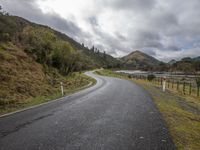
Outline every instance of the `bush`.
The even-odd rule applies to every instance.
[[[151,81],[157,77],[153,74],[151,74],[147,76],[148,81]]]
[[[200,87],[200,76],[198,76],[197,78],[196,76],[196,81],[197,87]]]

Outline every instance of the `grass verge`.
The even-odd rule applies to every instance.
[[[28,98],[28,99],[17,101],[7,101],[0,105],[0,115],[1,115],[15,111],[22,110],[20,109],[28,108],[32,106],[38,105],[49,101],[57,99],[62,97],[61,93],[60,86],[61,85],[57,84],[53,87],[52,87],[54,92],[46,94]],[[58,80],[63,81],[64,91],[64,96],[66,96],[74,93],[89,87],[95,84],[96,84],[96,80],[82,73],[74,73],[69,76],[65,77],[61,77],[63,78]]]
[[[116,73],[109,70],[103,70],[95,72],[98,73],[96,74],[115,77],[127,79],[132,81],[140,85],[146,89],[151,95],[153,99],[159,110],[163,116],[168,126],[171,136],[172,134],[173,140],[178,150],[199,150],[200,148],[200,100],[196,98],[183,95],[179,94],[179,93],[168,90],[164,93],[161,88],[162,87],[157,86],[150,82],[142,80],[138,80],[129,78],[128,75]]]

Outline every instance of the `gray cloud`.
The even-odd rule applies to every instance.
[[[143,11],[149,11],[149,9],[153,9],[153,7],[154,7],[156,3],[155,4],[155,0],[125,0],[127,1],[121,0],[105,0],[101,3],[112,8],[119,10],[128,10]]]
[[[40,24],[47,25],[62,32],[67,34],[72,37],[76,39],[81,36],[85,36],[87,37],[85,33],[83,33],[81,29],[74,23],[61,17],[60,15],[54,12],[50,14],[45,14],[39,9],[35,3],[35,0],[30,1],[24,0],[17,0],[13,1],[7,0],[9,1],[3,1],[0,3],[4,6],[2,7],[11,14],[13,15],[17,15],[25,18],[29,20]]]
[[[122,56],[134,50],[139,49],[149,54],[165,61],[167,61],[173,58],[178,58],[189,55],[190,57],[200,55],[200,20],[198,19],[200,15],[200,0],[194,0],[187,1],[177,0],[167,0],[169,1],[161,0],[97,0],[95,1],[85,0],[84,3],[93,8],[86,7],[83,11],[76,12],[72,11],[65,14],[61,12],[53,10],[51,12],[43,13],[36,0],[0,0],[0,4],[3,5],[3,8],[12,14],[21,16],[34,22],[48,25],[58,30],[67,34],[80,42],[84,42],[86,45],[90,46],[94,45],[99,48],[114,56]],[[74,20],[67,19],[60,16],[70,15],[74,16]],[[64,1],[62,2],[71,6],[72,1],[68,2]],[[46,0],[42,1],[46,3]]]

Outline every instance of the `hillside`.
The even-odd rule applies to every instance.
[[[200,61],[200,56],[193,58],[193,61]]]
[[[121,58],[122,64],[123,64],[122,66],[129,69],[138,69],[149,70],[161,64],[162,63],[158,60],[142,52],[137,50],[138,51],[135,51]]]
[[[175,59],[173,59],[169,61],[168,64],[171,65],[172,65],[177,62]]]
[[[113,68],[118,68],[120,65],[120,61],[117,59],[103,52],[101,52],[97,49],[89,49],[82,44],[79,43],[68,36],[67,35],[54,30],[54,33],[63,40],[66,41],[67,41],[76,49],[80,51],[85,59],[90,60],[90,62],[86,64],[88,65],[92,65],[89,67],[96,67]]]
[[[32,103],[36,104],[42,102],[40,101],[49,100],[52,95],[55,99],[60,93],[60,82],[64,83],[66,94],[90,83],[92,80],[81,73],[76,73],[87,69],[91,69],[101,67],[114,67],[118,65],[119,61],[112,57],[104,53],[90,50],[83,46],[66,35],[65,35],[46,26],[36,24],[28,21],[20,17],[14,16],[10,16],[7,14],[0,12],[0,113],[5,110],[10,109],[16,109],[19,107],[23,107]]]
[[[198,57],[193,58],[187,57],[180,59],[182,60],[176,61],[172,64],[169,64],[169,70],[172,71],[180,71],[190,74],[197,73],[197,71],[200,71],[200,56]]]
[[[36,24],[28,21],[20,17],[14,16],[10,16],[1,14],[0,19],[1,22],[0,27],[0,41],[5,43],[6,42],[11,42],[22,49],[27,53],[37,57],[36,60],[40,63],[47,63],[47,61],[52,61],[49,63],[53,63],[52,59],[57,59],[55,58],[49,58],[52,60],[40,60],[44,58],[37,58],[42,56],[47,57],[58,57],[52,55],[58,55],[58,53],[68,53],[65,55],[69,56],[70,54],[74,56],[66,59],[76,58],[75,65],[77,66],[74,68],[68,68],[72,71],[89,69],[99,67],[116,67],[119,63],[119,61],[111,56],[98,51],[99,52],[92,51],[82,45],[66,35],[52,29],[46,26]],[[70,62],[74,62],[71,59]]]

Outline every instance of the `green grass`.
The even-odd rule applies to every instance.
[[[18,101],[12,100],[12,101],[3,105],[0,105],[0,113],[1,115],[4,114],[22,109],[30,107],[36,105],[40,104],[53,100],[57,99],[62,97],[60,87],[59,85],[55,85],[58,87],[53,87],[55,92],[51,94],[40,95],[38,96],[25,99],[26,100]],[[65,78],[62,78],[63,83],[64,87],[64,96],[66,96],[72,94],[95,84],[96,82],[96,80],[90,77],[89,77],[82,73],[73,73],[73,74]]]
[[[164,93],[160,87],[154,83],[143,80],[139,80],[133,79],[128,77],[128,75],[124,75],[110,71],[111,70],[103,70],[101,71],[95,72],[100,75],[103,75],[115,77],[127,79],[132,81],[146,89],[151,95],[157,107],[163,116],[168,126],[171,136],[172,134],[173,140],[178,150],[199,150],[200,148],[200,100],[192,96],[182,94],[172,90],[168,90]]]

